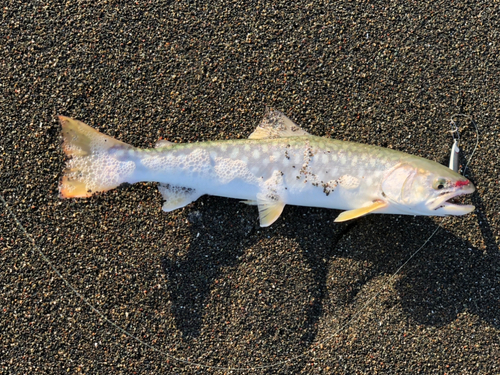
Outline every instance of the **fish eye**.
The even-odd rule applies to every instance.
[[[442,178],[439,178],[434,181],[432,186],[435,190],[439,190],[443,189],[446,185],[446,180]]]

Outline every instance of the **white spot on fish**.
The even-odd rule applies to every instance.
[[[323,154],[322,157],[322,163],[327,164],[328,162],[328,156],[327,154]]]
[[[227,145],[224,143],[220,145],[220,149],[224,152],[227,151]]]
[[[114,151],[113,155],[112,153],[111,155],[116,157],[118,158],[122,158],[124,156],[125,152],[124,150],[116,150],[118,151]]]
[[[230,155],[231,160],[232,159],[236,159],[239,153],[239,149],[235,147],[232,151]]]
[[[250,145],[246,144],[244,147],[244,151],[248,151],[247,152],[251,150],[251,149]]]
[[[217,157],[217,152],[213,150],[212,149],[209,153],[211,158],[214,159]]]
[[[258,181],[254,174],[253,175],[247,166],[243,161],[239,160],[233,160],[226,158],[222,158],[220,157],[215,160],[214,170],[220,182],[224,184],[239,178],[248,183],[254,184]]]
[[[245,156],[242,156],[240,160],[245,163],[248,163],[248,157],[244,155]]]
[[[340,177],[338,181],[339,185],[346,189],[353,189],[358,187],[360,182],[359,179],[353,176],[348,175],[344,175]]]
[[[257,149],[255,149],[254,151],[253,149],[252,156],[254,159],[258,159],[260,156],[260,151]]]
[[[267,152],[268,150],[268,145],[264,144],[263,146],[262,144],[262,150],[263,152]]]
[[[183,164],[184,163],[186,159],[186,155],[184,154],[179,154],[177,158],[177,161],[175,161],[179,164]]]
[[[332,161],[336,162],[337,160],[338,159],[336,154],[332,154]]]

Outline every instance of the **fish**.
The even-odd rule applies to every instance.
[[[471,181],[449,168],[434,161],[395,150],[371,145],[344,141],[311,135],[278,110],[268,110],[261,122],[247,139],[186,143],[174,143],[164,140],[158,141],[154,148],[138,148],[101,133],[80,121],[59,115],[62,132],[62,148],[67,156],[66,165],[59,186],[60,198],[81,198],[108,191],[121,185],[142,182],[156,182],[164,201],[162,209],[168,212],[184,207],[205,194],[238,199],[244,203],[257,206],[261,227],[268,227],[279,218],[286,204],[344,210],[334,221],[341,222],[372,214],[390,214],[432,216],[464,215],[474,211],[475,206],[455,203],[457,197],[473,193],[475,188]]]

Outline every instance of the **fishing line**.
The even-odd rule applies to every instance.
[[[229,368],[206,365],[175,357],[143,341],[112,321],[91,304],[88,299],[79,292],[58,270],[50,260],[41,250],[31,235],[26,230],[5,200],[2,194],[0,195],[0,199],[6,208],[7,211],[14,220],[17,226],[21,231],[32,246],[41,257],[49,266],[54,273],[64,282],[73,293],[77,296],[95,313],[105,321],[122,333],[141,344],[152,350],[162,354],[168,358],[177,362],[193,366],[196,366],[213,369],[230,370]]]
[[[32,236],[27,231],[5,200],[3,194],[9,190],[4,190],[0,195],[0,199],[5,207],[7,212],[13,219],[17,226],[31,245],[34,253],[36,253],[48,264],[50,268],[68,287],[74,294],[78,297],[97,315],[104,321],[128,337],[151,350],[160,354],[173,361],[190,366],[202,368],[226,371],[234,371],[239,372],[253,370],[262,370],[285,365],[291,362],[304,357],[315,351],[317,347],[325,343],[342,332],[347,327],[359,320],[360,316],[376,299],[382,292],[386,291],[388,287],[405,266],[420,252],[439,230],[446,217],[439,222],[437,227],[434,231],[417,250],[412,253],[397,269],[389,278],[385,286],[363,304],[360,309],[336,330],[325,338],[311,345],[309,349],[296,356],[274,363],[259,366],[237,367],[218,366],[208,365],[173,356],[165,351],[154,346],[142,340],[117,324],[108,318],[99,310],[92,305],[89,300],[76,289],[59,271],[50,260],[42,251]],[[473,125],[476,131],[476,143],[472,153],[467,161],[463,171],[464,175],[477,149],[479,142],[479,134],[477,125],[471,116],[463,114],[456,114],[451,117],[450,122],[454,139],[460,139],[459,129],[454,120],[455,117],[463,117],[468,118]]]

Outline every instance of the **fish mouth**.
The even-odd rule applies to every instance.
[[[438,216],[454,215],[464,215],[474,211],[476,206],[472,205],[468,205],[460,204],[456,198],[465,195],[473,193],[475,191],[475,187],[470,182],[462,188],[454,191],[449,192],[445,192],[440,195],[429,203],[429,209],[434,210]]]

